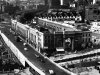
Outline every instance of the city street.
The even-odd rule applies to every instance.
[[[100,0],[0,0],[0,75],[100,75]]]
[[[29,47],[28,51],[23,50],[23,48],[21,44],[23,44],[23,42],[15,42],[15,39],[11,39],[16,44],[17,47],[21,48],[21,52],[28,57],[28,59],[30,59],[34,64],[41,68],[40,69],[45,71],[47,70],[47,68],[52,68],[52,66],[54,66],[53,64],[51,67],[49,65],[51,65],[51,64],[49,64],[49,61],[47,59],[45,59],[38,53]],[[12,33],[10,35],[9,32],[5,32],[11,30],[9,28],[10,28],[10,25],[8,25],[8,23],[5,22],[2,22],[2,24],[0,25],[0,29],[3,30],[4,33],[8,36],[8,38],[13,37]],[[94,61],[94,62],[84,62],[84,61],[81,64],[82,67],[96,66],[97,65],[97,62]],[[70,68],[74,67],[73,68],[76,67],[79,63],[78,64],[74,64],[74,61],[72,61],[73,62],[72,65],[67,66]],[[68,59],[68,60],[73,60],[73,59]],[[39,56],[39,58],[36,57]],[[39,64],[37,64],[37,61]],[[47,65],[49,66],[47,67]],[[5,31],[6,28],[6,31]],[[41,66],[42,66],[42,69]],[[33,59],[35,59],[33,60]],[[34,61],[34,60],[36,60]],[[44,68],[43,67],[44,66]],[[73,66],[75,66],[73,67]],[[68,55],[69,56],[69,55]],[[71,55],[70,56],[71,56]],[[79,60],[80,60],[80,59]],[[92,59],[91,59],[92,60]],[[74,65],[73,64],[74,64]],[[55,71],[56,71],[56,70]]]
[[[66,75],[67,71],[66,73],[64,69],[63,71],[61,67],[60,69],[57,65],[53,64],[52,65],[52,61],[50,61],[46,58],[45,58],[39,53],[29,46],[27,46],[28,51],[26,51],[24,50],[25,46],[23,46],[23,42],[19,42],[15,41],[14,35],[10,32],[10,25],[6,24],[1,24],[0,26],[2,27],[0,28],[2,33],[4,33],[8,38],[9,39],[15,44],[13,45],[17,45],[15,46],[19,48],[18,49],[25,55],[25,58],[26,56],[28,60],[32,62],[32,64],[33,64],[37,67],[42,71],[46,73],[47,74],[49,74],[49,70],[53,70],[57,75],[61,75],[63,72],[63,75]],[[67,74],[70,75],[70,74],[71,73]]]

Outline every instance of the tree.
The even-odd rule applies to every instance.
[[[5,8],[5,13],[8,13],[10,15],[14,14],[16,11],[20,10],[20,7],[18,6],[14,6],[10,4],[8,5],[6,5]]]

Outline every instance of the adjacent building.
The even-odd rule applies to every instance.
[[[89,5],[86,9],[85,15],[86,14],[85,16],[86,20],[93,21],[97,20],[98,22],[100,19],[100,6],[96,4],[94,5]]]

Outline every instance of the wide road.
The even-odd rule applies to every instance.
[[[29,51],[26,51],[24,50],[25,46],[23,46],[23,42],[19,42],[15,41],[15,40],[14,36],[15,37],[10,31],[10,26],[12,26],[8,24],[10,23],[3,22],[5,23],[0,23],[0,28],[1,32],[5,34],[6,35],[8,39],[10,39],[11,42],[13,42],[13,44],[22,52],[20,53],[24,53],[23,54],[28,60],[32,62],[32,64],[33,64],[47,75],[50,75],[49,70],[53,70],[55,74],[56,75],[63,75],[61,74],[66,75],[72,75],[69,71],[64,69],[62,71],[62,68],[60,68],[54,64],[53,64],[46,58],[45,58],[39,54],[39,53],[29,46],[27,46],[28,50]],[[40,57],[37,57],[38,56]]]

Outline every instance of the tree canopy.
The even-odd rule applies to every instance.
[[[42,14],[45,14],[47,12],[40,10],[27,10],[23,11],[17,12],[16,16],[17,14],[21,14],[20,15],[19,21],[22,23],[30,22],[35,16],[38,16]]]

